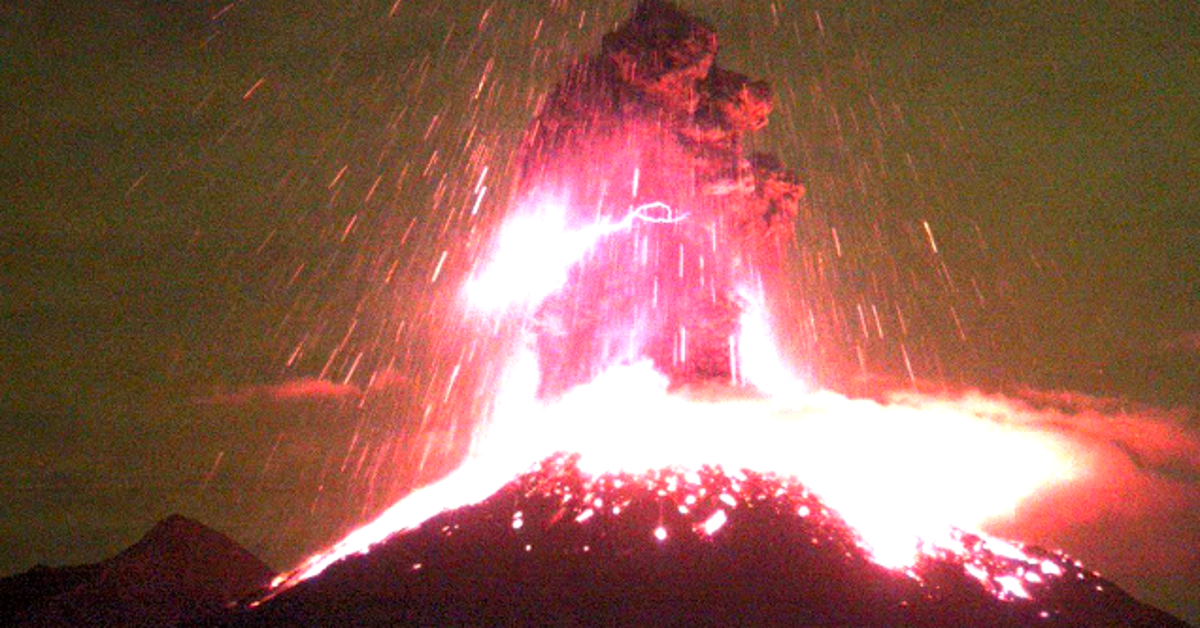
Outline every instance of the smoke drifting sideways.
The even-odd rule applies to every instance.
[[[1196,513],[1200,511],[1200,418],[1193,407],[1162,409],[1117,398],[1097,397],[1068,392],[1025,389],[1008,396],[973,393],[952,398],[898,394],[891,398],[897,403],[966,404],[978,408],[980,420],[1004,421],[1068,446],[1083,471],[1072,480],[1044,489],[1024,499],[1012,514],[990,520],[984,528],[992,533],[1066,551],[1123,586],[1140,599],[1167,610],[1192,623],[1200,621],[1200,599],[1194,594],[1200,584],[1200,527]]]

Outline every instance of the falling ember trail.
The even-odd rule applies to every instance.
[[[266,81],[265,77],[257,80],[248,90],[243,96],[243,100],[249,100],[253,95]]]

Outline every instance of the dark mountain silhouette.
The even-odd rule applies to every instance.
[[[518,478],[481,503],[437,515],[414,530],[392,536],[366,554],[350,557],[255,607],[239,609],[214,623],[227,626],[462,626],[466,625],[679,626],[787,625],[812,626],[1186,626],[1171,616],[1134,600],[1114,584],[1087,571],[1065,556],[1030,547],[1017,556],[999,543],[960,532],[958,549],[935,552],[904,573],[874,564],[850,527],[795,481],[747,472],[729,473],[711,467],[695,474],[669,470],[649,474],[590,477],[580,472],[571,457],[558,456]],[[1002,594],[1016,582],[1030,598]]]
[[[96,564],[58,568],[38,566],[25,573],[0,580],[0,625],[37,626],[171,626],[185,618],[203,617],[224,609],[228,603],[266,585],[274,575],[270,568],[229,538],[197,522],[178,515],[172,515],[158,523],[138,542],[113,557]]]

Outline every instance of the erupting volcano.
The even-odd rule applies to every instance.
[[[1163,613],[1135,602],[1113,585],[1062,556],[955,531],[949,543],[903,572],[876,565],[861,549],[858,535],[810,492],[790,478],[704,466],[696,470],[664,469],[639,474],[583,472],[574,456],[554,456],[504,486],[480,504],[437,515],[353,560],[346,560],[252,612],[232,618],[229,625],[593,625],[1085,626],[1103,625],[1158,626],[1182,625]]]
[[[963,403],[940,408],[853,399],[811,387],[791,374],[771,332],[804,186],[775,156],[746,151],[748,135],[766,125],[772,99],[770,86],[719,66],[714,30],[665,1],[644,0],[625,23],[604,37],[599,54],[573,65],[527,129],[512,208],[462,290],[462,307],[484,322],[516,319],[522,336],[494,385],[493,413],[481,419],[472,452],[458,470],[402,500],[375,520],[276,580],[270,592],[228,620],[235,624],[286,623],[553,624],[1054,625],[1172,625],[1174,620],[1133,600],[1110,583],[1063,555],[987,537],[976,530],[983,522],[1010,512],[1025,498],[1086,473],[1087,458],[1016,423],[995,420]]]

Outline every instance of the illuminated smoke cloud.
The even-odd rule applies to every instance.
[[[244,386],[232,392],[215,394],[198,400],[198,403],[209,405],[239,405],[256,402],[290,402],[312,400],[347,398],[361,395],[362,391],[357,386],[347,383],[338,383],[327,380],[314,378],[300,378],[278,384]]]

